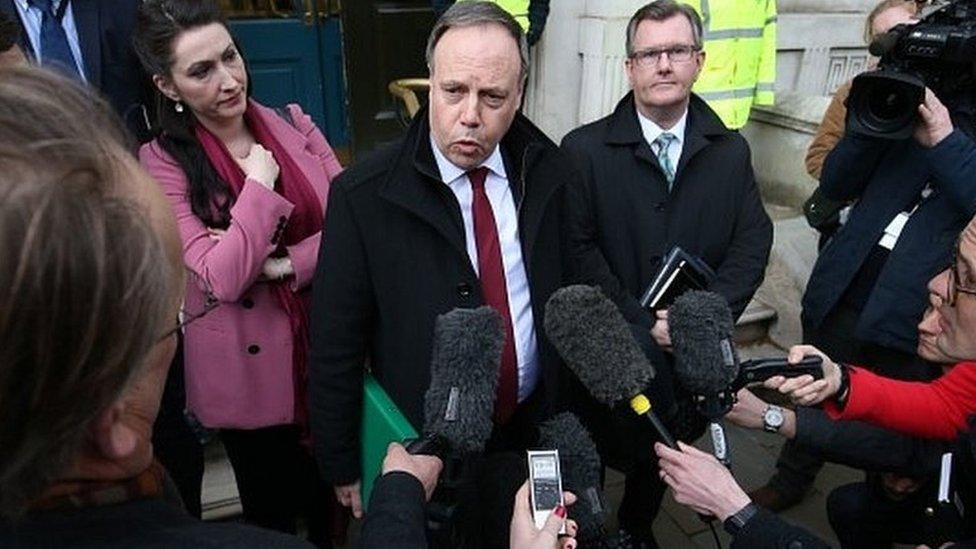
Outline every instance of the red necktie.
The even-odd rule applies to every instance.
[[[517,407],[518,379],[513,325],[510,314],[505,274],[496,224],[492,208],[485,190],[485,182],[489,170],[483,166],[466,173],[473,189],[472,213],[478,258],[478,268],[484,302],[496,310],[502,318],[505,332],[505,339],[502,352],[500,371],[495,407],[495,420],[499,423],[507,423]]]

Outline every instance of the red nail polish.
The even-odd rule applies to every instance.
[[[565,506],[561,505],[559,505],[554,509],[553,513],[560,518],[565,518],[566,516],[567,511]]]

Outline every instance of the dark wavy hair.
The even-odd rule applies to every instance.
[[[227,228],[231,217],[229,211],[233,201],[228,184],[217,174],[196,137],[194,128],[198,122],[189,108],[180,113],[175,111],[175,102],[156,89],[157,126],[154,132],[162,148],[174,158],[184,171],[188,180],[188,196],[193,213],[209,227]],[[217,3],[210,0],[145,0],[140,7],[133,39],[133,47],[148,74],[172,78],[173,44],[183,32],[216,23],[228,28],[226,20]]]

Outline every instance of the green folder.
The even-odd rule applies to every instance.
[[[361,438],[362,503],[365,511],[368,504],[373,485],[380,472],[390,442],[401,442],[409,438],[418,438],[418,433],[404,416],[372,375],[365,374]]]

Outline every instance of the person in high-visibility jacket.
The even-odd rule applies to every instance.
[[[728,128],[737,130],[747,123],[752,105],[772,105],[774,101],[774,89],[776,65],[776,25],[777,19],[776,0],[683,0],[701,15],[704,28],[704,50],[706,54],[705,65],[693,91],[708,103]]]
[[[513,16],[525,32],[529,47],[534,45],[540,37],[550,10],[549,4],[551,0],[485,0],[493,2]],[[432,0],[432,5],[435,13],[438,17],[457,1],[466,1],[464,0]]]

